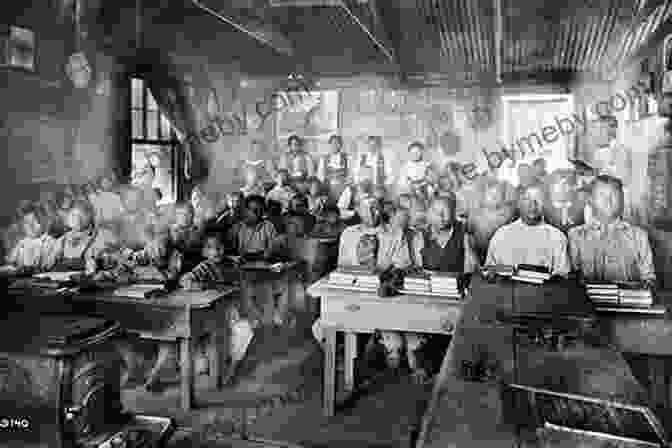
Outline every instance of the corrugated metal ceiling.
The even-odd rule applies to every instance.
[[[374,1],[346,0],[346,6],[298,6],[266,7],[261,11],[253,11],[288,37],[296,49],[296,60],[302,61],[316,73],[361,73],[375,70],[473,81],[480,78],[494,79],[497,57],[496,31],[497,27],[496,1],[501,2],[501,74],[572,72],[590,73],[604,77],[610,75],[639,50],[663,24],[672,19],[672,0],[535,0],[382,0]]]

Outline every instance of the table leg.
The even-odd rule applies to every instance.
[[[194,385],[195,379],[193,373],[192,341],[190,337],[186,337],[180,339],[180,348],[181,364],[180,368],[181,386],[181,406],[183,411],[190,411],[193,405]]]
[[[357,333],[347,332],[345,334],[345,346],[344,367],[345,391],[349,393],[354,391],[354,365],[357,354]]]
[[[228,312],[220,307],[214,310],[216,314],[215,319],[215,325],[212,331],[211,338],[208,345],[207,351],[209,362],[209,380],[211,388],[221,389],[222,385],[223,369],[228,351]]]
[[[297,296],[296,289],[299,284],[299,275],[297,272],[287,273],[287,299],[288,309],[298,310],[302,310],[302,306],[297,303]]]
[[[262,321],[266,324],[271,324],[273,320],[275,308],[274,285],[273,281],[265,280],[260,283],[256,289],[260,292],[257,298],[258,304],[262,311],[263,315]]]
[[[335,395],[336,389],[335,385],[336,379],[336,330],[330,327],[324,327],[324,333],[325,339],[324,350],[325,358],[324,363],[323,382],[323,412],[326,417],[330,417],[334,415],[335,407]]]

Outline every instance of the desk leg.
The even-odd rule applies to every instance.
[[[354,391],[354,365],[357,354],[357,333],[347,332],[345,334],[345,353],[344,360],[345,392],[350,393]]]
[[[271,324],[273,320],[275,308],[274,282],[266,280],[261,282],[256,289],[260,292],[257,298],[257,302],[262,311],[263,315],[262,321],[266,324]]]
[[[190,411],[193,404],[194,380],[193,369],[192,346],[192,341],[190,337],[185,337],[180,340],[180,348],[181,364],[180,368],[181,374],[181,404],[183,411]]]
[[[229,350],[229,333],[230,329],[228,324],[230,311],[225,304],[220,304],[215,310],[215,326],[212,333],[210,342],[208,345],[208,358],[210,363],[209,374],[209,378],[211,387],[217,389],[221,389],[223,385],[223,370]]]
[[[287,274],[287,299],[287,306],[285,311],[290,310],[290,309],[296,311],[302,309],[297,302],[297,293],[296,289],[299,284],[299,274],[295,272]]]
[[[336,378],[336,330],[330,327],[324,327],[325,342],[324,347],[324,356],[325,354],[323,379],[324,383],[323,388],[323,412],[326,417],[330,417],[334,415],[335,408]]]

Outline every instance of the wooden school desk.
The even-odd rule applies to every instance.
[[[21,301],[23,306],[33,308],[42,306],[36,301],[45,302],[45,311],[70,311],[91,316],[99,316],[119,322],[123,329],[149,340],[172,342],[179,344],[180,352],[181,404],[183,410],[187,411],[192,408],[193,402],[195,378],[193,364],[193,345],[202,336],[207,334],[212,335],[207,350],[210,363],[209,375],[212,386],[218,388],[222,387],[222,378],[229,349],[229,314],[231,301],[239,299],[237,288],[230,287],[217,290],[189,291],[177,290],[165,296],[143,299],[115,296],[112,291],[105,291],[77,294],[66,294],[61,296],[39,297],[27,294],[15,298]]]
[[[660,308],[667,309],[667,314],[609,313],[598,312],[605,337],[616,347],[630,358],[633,370],[637,376],[641,378],[649,391],[654,405],[666,411],[663,419],[670,419],[666,423],[672,422],[672,369],[672,320],[669,313],[672,306],[672,290],[663,290],[656,293],[655,303]]]
[[[179,344],[180,354],[181,404],[183,410],[188,411],[193,406],[195,380],[193,360],[193,346],[202,336],[211,335],[206,352],[210,361],[209,374],[211,387],[221,388],[225,362],[229,354],[229,332],[230,302],[238,299],[238,290],[234,288],[223,288],[218,290],[194,291],[177,290],[164,297],[141,299],[115,296],[111,294],[90,294],[74,295],[71,299],[77,309],[118,321],[127,331],[138,334],[141,338],[158,341],[173,342]]]
[[[510,442],[516,437],[511,428],[501,423],[506,413],[501,402],[496,381],[476,382],[465,381],[460,374],[460,366],[466,361],[477,361],[483,357],[497,363],[497,379],[507,384],[516,383],[560,392],[645,406],[648,402],[643,384],[639,383],[620,352],[629,345],[631,349],[643,350],[633,344],[642,344],[641,338],[627,332],[626,322],[648,320],[652,317],[614,316],[598,315],[594,312],[581,287],[571,281],[549,282],[541,286],[529,285],[504,279],[488,282],[476,275],[472,280],[471,289],[464,306],[462,316],[434,387],[434,392],[423,421],[416,447],[436,447],[456,443],[455,437],[470,437],[484,447],[510,446]],[[528,316],[534,314],[556,318],[563,315],[591,322],[577,342],[557,351],[537,348],[533,345],[521,345],[520,335],[516,336],[513,325],[501,323],[501,314]],[[454,410],[456,402],[464,404],[461,413]],[[469,405],[481,402],[483,406]]]
[[[461,300],[443,298],[437,295],[425,294],[411,294],[380,298],[375,291],[347,289],[330,286],[326,277],[308,287],[308,294],[321,299],[320,316],[324,325],[325,349],[323,411],[326,416],[333,416],[335,407],[336,351],[336,334],[339,330],[345,333],[345,392],[352,392],[354,388],[354,361],[357,356],[356,333],[372,333],[376,330],[394,330],[412,332],[451,334],[460,316],[462,305]]]

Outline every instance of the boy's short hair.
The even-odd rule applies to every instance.
[[[307,206],[308,206],[308,199],[305,195],[301,194],[295,194],[291,199],[291,203],[299,202],[304,205]]]
[[[335,140],[336,141],[342,146],[343,144],[343,140],[341,136],[336,134],[335,134],[329,137],[328,143],[332,144]]]
[[[426,148],[425,147],[424,144],[418,141],[413,141],[415,142],[410,143],[408,147],[408,151],[410,152],[413,148],[417,148],[422,151]]]
[[[288,169],[282,168],[281,168],[276,171],[276,176],[281,175],[285,175],[283,176],[289,177],[290,174]]]
[[[336,205],[332,204],[327,204],[323,209],[323,215],[328,216],[326,215],[332,214],[336,214],[340,216],[340,210]]]
[[[294,134],[290,136],[289,135],[287,142],[290,147],[293,141],[296,141],[298,145],[301,145],[302,141],[300,137],[298,135]]]
[[[374,143],[379,146],[382,144],[382,138],[381,136],[373,135],[369,135],[366,141]]]
[[[266,206],[266,210],[268,213],[275,212],[281,212],[283,207],[281,202],[273,200],[268,200]]]
[[[623,182],[619,179],[615,177],[610,175],[603,174],[596,177],[592,182],[590,191],[592,192],[598,184],[603,184],[611,186],[617,190],[621,195],[623,192]]]
[[[211,240],[215,240],[219,243],[223,245],[225,244],[225,238],[223,232],[215,230],[211,230],[209,229],[204,232],[204,233],[202,238],[204,247],[207,241]]]
[[[266,205],[266,201],[264,197],[259,195],[248,195],[244,200],[244,207],[247,208],[253,203],[258,203],[262,208],[262,210],[265,210]]]

